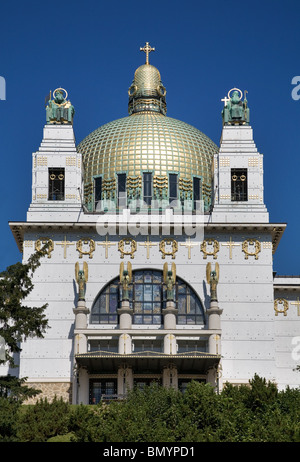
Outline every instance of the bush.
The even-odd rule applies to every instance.
[[[68,429],[70,413],[70,405],[62,400],[54,398],[54,399],[50,404],[47,399],[40,399],[34,406],[29,406],[26,410],[20,417],[18,424],[18,429],[17,433],[19,441],[24,442],[44,442],[52,437],[68,433]]]
[[[16,433],[17,433],[17,424],[19,411],[20,407],[20,403],[15,400],[9,399],[11,398],[6,398],[0,397],[0,442],[13,442],[18,441]]]

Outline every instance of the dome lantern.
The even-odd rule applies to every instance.
[[[135,72],[134,79],[128,91],[129,99],[128,111],[129,115],[141,112],[157,112],[166,115],[166,90],[162,83],[160,74],[157,68],[149,63],[149,53],[156,50],[150,46],[148,41],[145,46],[139,50],[146,52],[146,63],[138,68]]]

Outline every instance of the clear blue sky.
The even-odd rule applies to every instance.
[[[259,151],[264,154],[265,200],[272,222],[283,222],[289,224],[274,258],[274,269],[280,274],[300,274],[299,262],[300,142],[300,102],[292,98],[292,77],[300,75],[300,25],[300,0],[204,1],[199,0],[135,2],[118,1],[67,1],[56,3],[29,0],[25,2],[1,2],[0,53],[0,75],[6,79],[6,101],[0,101],[1,209],[0,270],[22,259],[8,225],[8,221],[24,221],[31,198],[32,152],[38,150],[45,121],[44,98],[49,91],[61,86],[67,89],[76,112],[74,126],[77,143],[102,124],[127,115],[127,91],[132,81],[135,69],[144,62],[144,56],[138,49],[148,41],[156,48],[149,61],[160,70],[167,93],[168,115],[194,125],[219,145],[222,124],[221,117],[222,99],[233,86],[248,91],[248,98],[255,141]]]

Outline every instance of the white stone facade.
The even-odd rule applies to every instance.
[[[256,373],[277,383],[279,387],[299,386],[299,374],[292,370],[297,366],[297,341],[300,325],[299,307],[295,304],[299,295],[299,280],[274,279],[272,257],[286,225],[270,223],[263,197],[263,163],[253,141],[252,128],[248,126],[223,127],[220,152],[214,159],[214,207],[211,214],[196,218],[202,226],[201,238],[189,240],[180,224],[166,232],[162,225],[166,215],[156,217],[159,223],[155,233],[145,225],[142,233],[135,235],[120,232],[120,226],[116,225],[116,234],[108,236],[108,243],[97,227],[97,215],[86,213],[82,207],[82,157],[76,150],[72,125],[45,125],[44,136],[39,152],[33,154],[33,198],[27,214],[27,222],[9,224],[26,261],[38,243],[51,238],[52,246],[34,276],[34,289],[27,303],[33,306],[48,304],[46,313],[50,326],[43,339],[29,339],[22,346],[19,374],[33,384],[43,384],[44,393],[50,396],[62,383],[63,396],[70,389],[73,403],[88,403],[90,399],[89,379],[114,380],[117,384],[117,394],[121,395],[138,379],[158,377],[164,385],[177,387],[180,380],[201,379],[221,388],[226,381],[236,384],[247,383]],[[107,284],[119,276],[121,261],[131,262],[133,271],[147,269],[163,271],[164,262],[176,263],[176,275],[188,284],[202,302],[205,313],[205,325],[176,325],[176,313],[170,304],[162,316],[162,324],[133,324],[131,311],[123,301],[118,324],[91,324],[90,312],[96,297]],[[97,363],[97,358],[88,357],[90,340],[117,340],[118,347],[116,367],[106,370],[107,358],[102,357],[96,375],[89,365]],[[51,166],[65,169],[65,201],[48,201],[48,170]],[[248,200],[241,202],[231,200],[231,169],[248,169]],[[155,365],[147,375],[143,364],[147,362],[134,351],[136,341],[155,341],[161,344],[161,353],[146,361]],[[192,343],[203,339],[206,343],[206,351],[193,363],[190,357],[179,361],[178,346],[180,342]],[[206,281],[207,262],[219,263],[218,303],[214,305],[210,300],[210,288]],[[85,302],[78,302],[78,286],[75,279],[75,262],[88,263],[88,281],[86,287]],[[167,242],[167,253],[163,254],[160,245],[165,238],[176,242],[176,250]],[[285,305],[280,301],[278,310],[274,310],[274,300],[288,300],[288,310],[282,312]],[[133,240],[125,244],[125,255],[120,251],[119,243],[129,237]],[[107,216],[107,222],[116,223],[121,217]],[[152,244],[147,250],[147,235]],[[178,217],[167,212],[175,222]],[[191,249],[185,245],[189,242],[193,243]],[[127,218],[133,218],[126,210]]]

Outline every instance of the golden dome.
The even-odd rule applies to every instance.
[[[155,112],[139,112],[130,116],[113,121],[102,126],[91,133],[78,146],[78,151],[83,154],[84,174],[84,181],[86,190],[92,187],[94,177],[101,175],[106,180],[115,179],[118,172],[126,173],[128,177],[138,177],[145,171],[152,171],[153,175],[161,177],[173,172],[179,174],[179,178],[191,181],[195,175],[202,178],[203,192],[210,195],[211,179],[211,167],[213,156],[218,150],[217,146],[204,134],[192,126],[183,122]]]
[[[142,190],[141,179],[144,172],[152,172],[154,195],[156,199],[155,186],[168,189],[168,177],[170,173],[175,173],[178,177],[179,199],[192,199],[193,183],[193,177],[201,178],[202,196],[206,204],[210,205],[212,175],[211,170],[213,156],[218,150],[216,144],[200,131],[187,123],[166,116],[165,89],[162,84],[159,71],[147,62],[136,70],[133,82],[128,92],[129,96],[129,116],[105,124],[88,135],[78,146],[78,151],[82,153],[84,169],[85,201],[89,209],[92,210],[94,177],[102,176],[102,198],[116,198],[116,178],[119,173],[126,173],[127,181],[127,188],[135,182],[140,181],[139,186]]]

